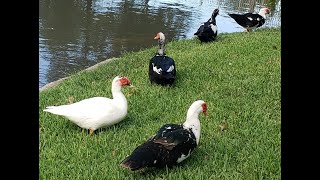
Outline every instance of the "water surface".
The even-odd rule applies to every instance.
[[[39,87],[84,69],[112,57],[119,57],[123,52],[130,51],[136,51],[157,45],[157,43],[153,38],[157,32],[161,31],[165,34],[168,41],[175,39],[188,39],[193,38],[193,33],[196,32],[200,24],[208,20],[215,8],[219,8],[219,14],[216,19],[219,33],[226,32],[239,32],[244,30],[237,23],[226,14],[231,13],[258,12],[260,8],[266,6],[270,8],[272,13],[268,17],[263,27],[281,27],[281,0],[262,0],[258,1],[248,0],[206,0],[99,0],[79,0],[75,1],[55,0],[39,0]]]

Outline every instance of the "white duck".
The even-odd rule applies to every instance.
[[[190,156],[195,149],[199,143],[200,135],[200,126],[199,115],[202,111],[207,116],[207,105],[205,101],[201,100],[196,100],[190,107],[187,112],[186,121],[182,124],[166,124],[161,127],[155,135],[144,143],[139,146],[126,158],[121,162],[121,166],[129,169],[134,171],[148,167],[156,167],[160,168],[166,166],[171,167],[181,162]]]
[[[116,76],[112,82],[112,93],[113,99],[108,98],[104,97],[94,97],[87,99],[85,99],[75,103],[67,105],[53,106],[46,107],[44,111],[49,112],[53,114],[60,115],[65,117],[82,128],[90,130],[90,135],[97,129],[110,126],[115,124],[123,120],[127,114],[127,109],[128,109],[126,97],[124,95],[121,91],[122,86],[131,86],[130,80],[126,77]]]

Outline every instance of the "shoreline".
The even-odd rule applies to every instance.
[[[70,78],[73,75],[68,76],[63,78],[61,78],[55,81],[48,83],[42,87],[40,89],[39,87],[39,92],[41,92],[49,89],[56,86],[65,80]],[[113,60],[119,59],[120,58],[113,57],[108,59],[107,59],[94,65],[87,68],[76,73],[75,74],[85,71],[90,71],[95,69],[101,65],[104,64],[111,62]]]

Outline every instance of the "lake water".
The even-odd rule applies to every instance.
[[[219,14],[216,19],[218,28],[218,33],[227,32],[240,32],[244,30],[232,19],[226,14],[234,13],[259,12],[260,8],[267,6],[271,10],[271,14],[267,15],[267,19],[263,27],[281,27],[281,0],[261,0],[257,1],[251,0],[182,0],[79,0],[75,1],[55,0],[39,0],[39,88],[50,82],[54,81],[72,74],[112,57],[119,57],[123,52],[130,51],[138,51],[158,44],[153,38],[157,32],[163,32],[166,36],[166,40],[170,41],[174,39],[189,39],[194,37],[192,33],[196,32],[200,24],[208,20],[215,8],[219,8]]]

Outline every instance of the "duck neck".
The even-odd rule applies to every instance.
[[[121,86],[113,86],[112,88],[112,92],[113,100],[119,102],[115,104],[117,105],[117,106],[122,109],[127,109],[127,102],[126,98],[122,92],[121,90]]]
[[[165,46],[164,40],[160,39],[159,38],[159,43],[158,41],[159,46],[157,54],[161,56],[165,55],[165,48],[164,50]]]
[[[216,20],[215,19],[218,14],[219,13],[214,13],[211,18],[212,20]]]
[[[183,124],[183,127],[187,129],[191,129],[194,134],[195,135],[197,144],[199,143],[200,133],[201,128],[200,126],[199,115],[201,111],[198,111],[191,108],[190,107],[187,113],[187,117],[186,120]]]
[[[211,17],[208,21],[211,23],[215,23],[214,24],[216,23],[215,17],[216,19],[217,13],[213,13]]]

